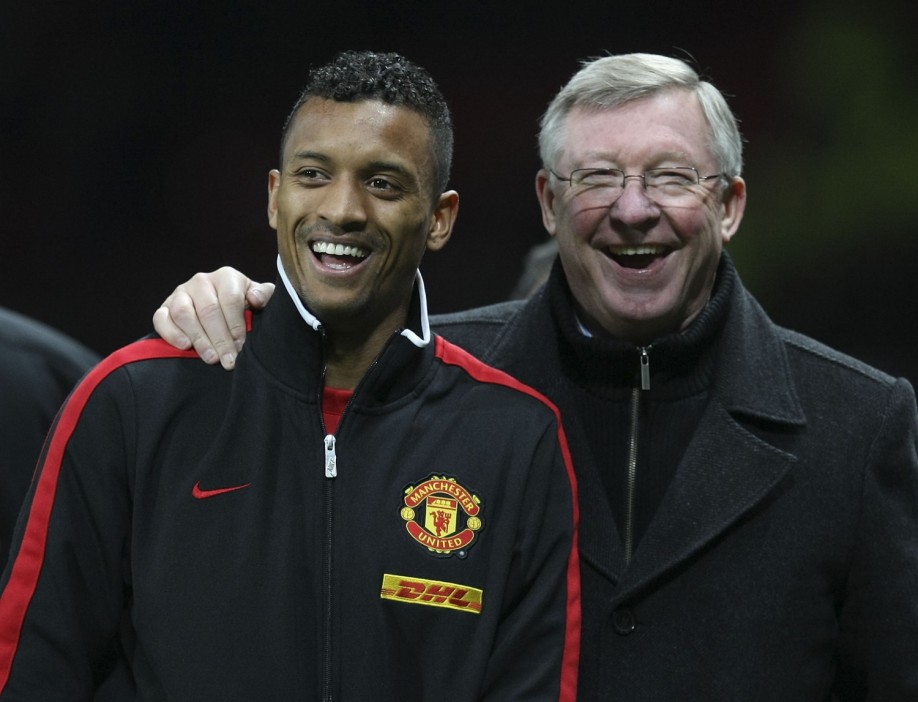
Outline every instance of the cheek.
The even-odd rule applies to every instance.
[[[719,236],[719,223],[709,209],[696,208],[691,210],[675,211],[670,213],[668,219],[673,230],[685,244],[696,246],[707,246]]]
[[[694,219],[694,225],[702,232],[701,236],[710,239],[721,240],[722,222],[722,218],[723,212],[718,203],[709,203],[707,206],[698,210]]]
[[[558,233],[569,231],[578,239],[587,239],[602,226],[608,212],[608,207],[602,208],[581,208],[565,210],[563,215],[559,219]]]
[[[426,249],[417,230],[401,231],[397,237],[390,240],[389,249],[384,268],[390,273],[400,275],[409,270],[413,271],[419,264]]]

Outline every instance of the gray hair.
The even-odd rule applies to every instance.
[[[740,175],[742,170],[742,140],[736,119],[721,92],[710,83],[701,79],[696,71],[682,60],[653,54],[634,53],[608,56],[584,61],[581,68],[558,93],[549,105],[540,122],[539,148],[544,167],[552,167],[563,150],[563,131],[566,119],[570,112],[577,107],[596,110],[617,106],[667,90],[680,89],[691,91],[697,96],[706,120],[710,128],[709,147],[722,173],[728,177]]]

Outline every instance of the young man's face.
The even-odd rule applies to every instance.
[[[657,204],[654,193],[646,192],[640,178],[629,178],[620,197],[603,199],[598,190],[576,189],[541,170],[536,181],[546,227],[558,240],[560,257],[582,319],[591,329],[642,344],[662,335],[684,329],[698,314],[709,298],[723,245],[731,239],[743,215],[746,187],[738,176],[724,188],[718,178],[701,182],[687,190],[685,198],[676,203]],[[694,167],[702,177],[719,173],[709,147],[709,128],[695,94],[681,90],[671,90],[618,106],[590,111],[575,108],[566,119],[564,151],[555,170],[564,178],[575,168],[615,168],[631,175],[662,167]]]
[[[425,118],[412,110],[374,100],[347,103],[312,97],[299,109],[290,126],[284,147],[282,168],[269,173],[268,223],[276,230],[280,257],[289,279],[306,306],[332,331],[390,332],[403,327],[415,273],[425,250],[440,250],[448,240],[456,210],[455,192],[433,197],[434,165],[430,130]]]

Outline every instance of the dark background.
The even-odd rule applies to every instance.
[[[587,57],[642,50],[689,58],[728,96],[747,140],[746,169],[749,197],[746,219],[730,248],[745,280],[775,319],[895,373],[918,381],[916,216],[918,212],[918,30],[907,2],[627,2],[360,2],[52,2],[5,0],[0,5],[0,120],[1,304],[50,323],[104,354],[150,331],[151,313],[172,289],[195,272],[231,264],[262,280],[274,280],[275,241],[265,217],[267,171],[275,165],[280,126],[310,67],[346,48],[398,51],[431,70],[454,109],[457,140],[452,186],[461,193],[461,212],[451,245],[423,262],[433,312],[441,312],[498,301],[510,292],[527,249],[545,238],[534,193],[537,120],[550,98]]]

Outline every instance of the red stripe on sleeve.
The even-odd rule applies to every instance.
[[[119,368],[130,363],[153,358],[196,357],[196,352],[176,349],[160,339],[149,339],[136,342],[117,351],[98,364],[74,390],[60,414],[43,461],[21,544],[12,566],[10,578],[0,598],[0,694],[5,687],[9,677],[29,605],[36,590],[45,557],[50,520],[65,450],[89,399],[96,388],[106,377]]]
[[[437,335],[436,340],[436,354],[445,363],[461,367],[477,380],[507,386],[536,398],[551,408],[558,420],[558,436],[571,488],[574,525],[572,545],[567,564],[567,609],[565,647],[562,663],[562,675],[559,701],[564,702],[576,701],[580,649],[581,609],[579,554],[579,510],[577,482],[560,412],[556,405],[544,395],[510,375],[481,361],[466,351]]]

